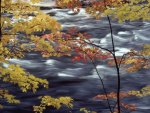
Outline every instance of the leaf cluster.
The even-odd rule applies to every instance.
[[[41,101],[41,104],[38,106],[33,106],[34,111],[37,113],[43,113],[43,112],[46,108],[47,107],[51,107],[49,106],[56,108],[57,109],[61,109],[59,108],[63,105],[69,108],[72,108],[73,106],[72,101],[73,103],[73,99],[69,97],[64,97],[54,98],[50,96],[42,96],[44,97],[40,97]]]

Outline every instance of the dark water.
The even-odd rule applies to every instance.
[[[32,109],[32,105],[38,105],[39,101],[36,97],[43,95],[51,95],[52,97],[67,96],[71,96],[74,100],[74,109],[69,109],[64,107],[59,110],[51,109],[47,109],[44,113],[79,113],[79,109],[82,107],[86,107],[90,110],[98,111],[96,112],[101,113],[109,113],[106,101],[98,100],[94,100],[92,99],[95,95],[103,93],[102,86],[99,80],[95,70],[91,63],[82,64],[84,63],[72,63],[70,59],[66,57],[45,59],[41,57],[38,53],[28,53],[24,59],[11,59],[10,62],[19,64],[31,73],[38,76],[38,77],[45,78],[49,81],[50,85],[48,90],[40,88],[36,94],[34,94],[31,92],[26,93],[22,93],[19,89],[14,86],[10,84],[3,84],[2,88],[3,87],[10,89],[10,92],[17,96],[17,98],[21,100],[21,104],[17,105],[13,105],[5,103],[7,109],[3,109],[0,113],[33,113]],[[62,23],[64,32],[68,27],[76,27],[82,32],[86,32],[92,35],[92,39],[96,43],[100,43],[100,45],[107,48],[111,48],[110,32],[109,29],[108,22],[105,17],[100,20],[96,20],[85,13],[83,8],[80,13],[76,15],[70,15],[67,9],[52,9],[50,11],[59,22]],[[120,24],[114,21],[112,23],[115,43],[118,57],[124,53],[129,51],[129,49],[134,48],[138,49],[142,47],[144,43],[150,43],[150,22],[129,22]],[[133,89],[138,90],[145,86],[150,85],[150,70],[142,70],[136,73],[127,73],[121,70],[121,91],[127,91]],[[106,66],[105,62],[101,61],[102,62],[95,62],[100,74],[103,79],[107,92],[116,91],[117,87],[117,81],[116,72],[115,68]],[[129,103],[136,103],[137,107],[137,111],[132,113],[150,113],[150,96],[142,98],[135,98],[124,99],[124,102]],[[124,113],[128,113],[128,111],[124,111]],[[110,103],[113,105],[115,102]]]

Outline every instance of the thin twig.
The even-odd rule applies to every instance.
[[[107,16],[107,17],[109,24],[111,35],[111,39],[112,43],[113,55],[112,53],[115,63],[116,67],[115,65],[117,73],[117,81],[118,85],[117,90],[117,101],[118,109],[118,113],[121,113],[120,100],[120,92],[121,84],[120,71],[119,67],[115,53],[115,47],[113,33],[112,28],[111,21],[108,15]],[[105,0],[104,0],[105,9],[106,7],[107,9],[106,2]]]

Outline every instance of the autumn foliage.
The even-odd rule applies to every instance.
[[[32,52],[37,52],[41,54],[44,58],[66,56],[71,58],[72,62],[82,62],[84,63],[96,61],[106,61],[109,66],[115,66],[119,74],[120,68],[124,68],[128,72],[136,72],[142,69],[149,69],[150,65],[150,44],[144,44],[142,50],[136,50],[133,48],[130,52],[118,57],[115,54],[115,47],[113,47],[113,51],[95,44],[90,40],[91,35],[87,33],[83,33],[79,32],[76,28],[71,28],[66,32],[61,32],[62,28],[60,23],[56,20],[48,15],[43,13],[38,7],[30,5],[41,1],[39,0],[31,0],[31,3],[18,0],[15,1],[11,0],[1,0],[1,20],[0,55],[0,81],[10,83],[16,85],[20,88],[22,92],[32,91],[35,94],[39,87],[43,86],[44,88],[48,88],[49,84],[46,79],[39,78],[31,74],[24,69],[20,66],[9,62],[9,59],[14,58],[24,58],[25,53]],[[123,0],[93,0],[85,7],[86,12],[97,19],[99,19],[106,16],[109,22],[111,17],[112,19],[116,19],[120,22],[142,20],[150,20],[150,0],[129,0],[131,1]],[[131,111],[136,111],[136,105],[122,102],[122,99],[134,96],[141,97],[150,95],[150,87],[146,86],[139,90],[133,90],[124,92],[120,92],[120,88],[118,86],[118,92],[112,92],[108,93],[100,94],[94,97],[94,99],[113,100],[121,103],[114,105],[114,110],[110,113],[119,113],[121,112],[119,108],[121,106]],[[70,97],[62,97],[54,98],[50,96],[42,96],[40,105],[36,105],[33,107],[35,112],[41,113],[48,107],[53,107],[57,109],[61,108],[62,104],[69,108],[73,108],[73,99]],[[57,0],[57,5],[62,8],[68,8],[78,13],[83,4],[82,4],[81,0]],[[9,103],[13,103],[17,104],[20,103],[20,100],[16,99],[14,95],[10,94],[7,89],[0,88],[0,99],[5,101]],[[80,111],[87,113],[96,113],[85,108],[81,108]],[[0,108],[6,107],[0,103]],[[29,16],[33,16],[30,19]],[[118,74],[118,78],[121,76]],[[111,26],[111,23],[108,24]],[[113,35],[111,38],[113,39]],[[112,41],[112,45],[114,44]]]
[[[57,57],[62,55],[64,54],[56,54],[58,53],[52,44],[54,40],[48,41],[42,37],[45,35],[41,33],[43,33],[47,30],[51,31],[51,35],[52,35],[56,34],[54,38],[58,37],[60,33],[59,30],[61,30],[61,26],[56,20],[45,14],[40,11],[38,7],[34,6],[33,7],[30,3],[19,0],[14,1],[10,0],[2,0],[1,3],[1,21],[0,54],[0,81],[1,81],[13,84],[18,86],[22,92],[32,91],[34,94],[38,89],[39,87],[43,86],[44,88],[48,88],[49,84],[47,80],[45,79],[39,78],[31,74],[24,69],[20,66],[15,64],[11,64],[8,59],[17,58],[23,58],[25,54],[26,53],[30,52],[37,51],[41,53],[43,57],[57,56]],[[8,90],[6,89],[0,88],[0,100],[7,101],[5,102],[17,104],[20,103],[20,100],[16,99],[14,95],[10,94]],[[60,106],[63,104],[67,105],[67,101],[70,106],[73,100],[69,97],[61,97],[58,101],[62,104],[58,105]],[[39,0],[31,0],[32,3],[36,3],[40,1]],[[0,103],[0,108],[4,108],[6,107],[1,104],[3,103]],[[39,32],[43,35],[37,35],[37,32]],[[54,103],[50,105],[54,106],[56,104]],[[32,18],[28,19],[31,14]],[[63,41],[57,42],[60,43],[62,42],[63,45]],[[39,111],[35,110],[37,112],[41,112],[43,111]],[[58,100],[54,98],[53,99],[57,101]]]

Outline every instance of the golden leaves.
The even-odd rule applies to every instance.
[[[44,57],[48,57],[52,56],[52,53],[55,52],[53,47],[52,44],[51,44],[47,41],[46,41],[42,38],[35,36],[37,37],[32,36],[32,41],[34,42],[35,46],[34,51],[40,51],[41,53]]]
[[[127,20],[129,21],[140,20],[138,19],[146,20],[150,20],[150,1],[144,0],[132,0],[128,1],[120,0],[105,0],[105,2],[103,1],[90,1],[90,6],[86,6],[86,12],[97,19],[98,19],[104,16],[109,15],[113,18],[116,19],[118,19],[119,22],[123,22]],[[81,1],[77,0],[57,0],[57,5],[61,7],[66,7],[72,9],[76,8],[80,8],[81,6]]]
[[[141,52],[142,55],[146,56],[150,56],[150,44],[144,44],[143,49]]]
[[[87,108],[80,108],[80,111],[86,113],[97,113],[95,111],[91,111],[86,109]]]
[[[149,48],[148,48],[149,46],[148,45],[144,45],[143,48],[143,50],[139,51],[131,50],[131,52],[127,53],[127,55],[123,61],[122,63],[126,68],[127,66],[127,71],[130,72],[135,72],[142,69],[148,69],[150,66],[149,52]]]
[[[46,79],[42,79],[35,76],[27,72],[21,67],[18,65],[8,63],[8,59],[13,58],[22,58],[24,54],[24,52],[28,52],[32,50],[41,52],[44,57],[57,56],[63,55],[61,53],[57,54],[56,48],[55,50],[54,47],[53,43],[55,39],[51,40],[47,40],[41,37],[34,35],[35,32],[43,32],[47,30],[51,31],[53,33],[51,34],[56,33],[55,38],[57,35],[61,40],[60,33],[56,31],[61,30],[61,26],[56,20],[45,14],[40,11],[39,8],[33,6],[29,3],[19,0],[12,2],[12,0],[2,0],[2,4],[1,11],[2,14],[8,13],[9,14],[13,14],[13,17],[8,17],[4,15],[1,16],[1,25],[2,35],[0,45],[0,80],[2,81],[11,83],[19,86],[23,93],[24,92],[31,90],[35,93],[40,86],[43,86],[44,88],[48,88],[48,82]],[[72,99],[69,97],[59,97],[61,98],[57,99],[52,98],[49,100],[54,101],[53,104],[54,107],[58,108],[63,104],[67,106],[68,107],[72,107],[72,103],[71,105]],[[9,95],[6,91],[4,95],[1,94],[2,90],[4,93],[4,89],[0,90],[0,99],[5,99],[10,103],[19,103],[19,101],[15,99],[13,95]],[[62,40],[63,41],[57,41],[58,44],[59,42],[59,47],[61,44],[60,50],[62,47],[62,51],[65,51],[69,49],[63,44],[66,43]],[[32,3],[39,2],[39,0],[31,0]],[[32,14],[32,19],[28,19],[30,14]],[[9,67],[4,67],[3,64],[7,64],[8,66]],[[51,106],[49,102],[47,106]],[[15,18],[17,21],[12,20]],[[1,109],[3,105],[0,105]],[[44,99],[46,96],[42,98]]]
[[[105,16],[106,15],[110,15],[114,18],[116,19],[117,18],[119,22],[123,22],[127,20],[132,21],[141,19],[144,20],[150,20],[150,4],[149,0],[147,3],[147,0],[132,0],[126,3],[118,4],[117,4],[111,7],[107,8],[108,9],[104,11]]]
[[[8,90],[2,89],[0,89],[0,99],[3,99],[9,103],[13,103],[17,104],[21,102],[17,99],[15,99],[15,96],[14,96],[10,94],[9,94]],[[0,103],[0,109],[4,108],[3,107]]]
[[[3,109],[3,105],[0,104],[0,109]]]
[[[53,32],[57,31],[61,29],[61,26],[56,20],[45,14],[40,14],[38,15],[32,19],[33,20],[27,21],[17,22],[13,24],[13,27],[11,31],[14,33],[19,32],[23,32],[27,34],[30,34],[36,32],[41,32],[47,30],[51,30]]]
[[[130,110],[131,111],[135,111],[136,109],[136,105],[134,104],[130,104],[122,103],[122,101],[125,97],[126,98],[134,96],[139,97],[149,96],[150,94],[150,86],[146,86],[141,89],[139,90],[132,90],[125,92],[121,92],[119,93],[120,97],[121,106],[125,108],[126,109]],[[94,100],[101,99],[106,99],[104,100],[109,99],[117,99],[117,93],[115,92],[111,92],[107,94],[107,97],[106,94],[100,94],[95,96],[94,99]],[[117,110],[115,105],[115,112],[113,113],[118,113],[118,108]]]
[[[70,97],[65,97],[53,98],[50,96],[44,96],[39,98],[41,98],[41,104],[38,106],[33,106],[34,111],[37,113],[43,113],[43,111],[47,108],[45,107],[50,107],[51,106],[57,109],[60,109],[61,106],[64,105],[69,108],[72,108],[73,106],[72,101],[73,103],[73,99]]]
[[[34,4],[35,3],[37,3],[43,0],[30,0],[30,2]]]
[[[2,35],[4,32],[8,32],[9,31],[5,30],[6,28],[11,27],[11,19],[7,17],[4,16],[3,18],[1,15],[1,29]]]
[[[66,8],[66,7],[73,10],[75,13],[76,11],[75,10],[76,8],[78,12],[79,11],[81,6],[81,1],[79,0],[56,0],[57,7],[58,6],[62,8]]]
[[[23,92],[27,92],[28,90],[32,90],[33,92],[37,92],[36,91],[39,87],[39,85],[41,85],[47,88],[48,86],[48,82],[47,80],[38,78],[28,73],[22,68],[18,65],[15,65],[11,64],[6,68],[0,67],[1,72],[0,73],[1,73],[0,78],[1,79],[5,82],[9,82],[15,84],[17,84]]]
[[[15,36],[9,35],[6,35],[2,36],[2,38],[0,44],[0,54],[1,56],[0,57],[4,59],[17,58],[21,58],[25,55],[23,53],[24,51],[25,50],[20,48],[20,44],[17,44],[17,40],[16,40]]]
[[[146,86],[144,87],[140,90],[139,91],[137,90],[133,90],[129,91],[129,94],[134,96],[141,97],[150,95],[150,86]]]
[[[111,54],[104,53],[98,48],[91,47],[93,46],[87,47],[91,44],[86,44],[85,41],[89,41],[85,35],[81,33],[75,33],[78,32],[72,29],[67,33],[57,32],[61,30],[61,25],[54,19],[47,15],[42,13],[39,8],[31,6],[31,4],[20,1],[22,0],[17,0],[17,2],[12,2],[12,0],[2,0],[1,13],[12,13],[14,18],[18,18],[17,22],[12,22],[11,17],[9,18],[3,15],[1,16],[2,21],[1,26],[2,24],[2,39],[0,43],[0,62],[1,64],[5,63],[9,66],[6,68],[1,65],[0,68],[0,80],[7,82],[18,85],[23,92],[27,92],[29,90],[36,92],[40,85],[44,87],[48,88],[48,80],[38,78],[27,72],[22,68],[19,65],[9,64],[10,63],[5,61],[10,58],[20,58],[24,56],[24,51],[31,50],[41,52],[43,57],[49,57],[54,56],[58,57],[60,56],[69,55],[73,52],[78,53],[74,60],[87,60],[88,55],[92,60],[99,59],[103,60],[108,58]],[[149,13],[150,9],[149,8],[149,0],[147,5],[146,3],[138,4],[142,1],[138,0],[132,0],[128,3],[122,3],[121,0],[107,0],[106,3],[102,2],[93,2],[91,7],[87,7],[86,11],[98,19],[102,15],[111,15],[118,18],[120,22],[127,20],[137,20],[142,18],[144,20],[150,20]],[[123,59],[122,65],[124,64],[129,72],[134,72],[143,68],[148,68],[148,64],[149,60],[145,59],[145,55],[147,58],[150,55],[149,50],[150,49],[149,45],[145,45],[142,51],[135,55],[129,55],[128,59]],[[61,106],[64,105],[68,107],[73,107],[72,103],[73,99],[69,97],[52,98],[51,96],[43,96],[41,99],[41,104],[38,106],[34,106],[34,112],[43,112],[47,106],[51,106],[59,110]],[[79,0],[57,0],[58,4],[64,7],[73,8],[71,9],[77,8],[79,9],[81,4],[80,4]],[[130,96],[130,95],[145,96],[150,94],[149,87],[145,87],[140,91],[132,91],[128,94],[123,92],[120,93],[121,99]],[[9,103],[20,102],[14,100],[14,96],[6,94],[3,96]],[[41,36],[37,36],[33,33],[40,32],[45,33],[43,32],[48,30],[52,33]],[[123,108],[134,110],[134,106],[122,103]],[[109,98],[116,99],[117,94],[113,92],[107,95]],[[97,98],[101,98],[106,99],[106,95],[97,95],[96,99]],[[25,35],[23,41],[17,33]],[[91,112],[84,108],[80,110],[86,113]],[[33,19],[27,20],[30,14],[32,14]],[[40,1],[38,0],[31,0],[32,4]],[[2,91],[0,90],[0,96]]]
[[[147,62],[144,58],[143,58],[129,58],[124,61],[125,65],[128,65],[129,64],[128,68],[127,66],[127,71],[130,72],[135,72],[145,67],[143,66],[146,66]]]
[[[11,56],[11,54],[8,48],[3,46],[2,42],[1,44],[0,42],[0,62],[2,63],[3,62],[7,62],[5,60],[6,58],[10,58]]]
[[[32,14],[34,13],[35,14],[40,11],[38,7],[31,6],[31,4],[27,2],[20,0],[13,1],[11,0],[2,0],[1,14],[2,13],[7,13],[5,12],[10,13],[12,13],[14,16],[15,17],[19,18],[21,15],[23,18],[23,15],[29,14],[33,13]],[[35,2],[38,1],[40,0],[38,0],[31,0]]]
[[[142,69],[149,69],[150,67],[150,53],[149,55],[150,48],[149,44],[145,44],[142,49],[143,50],[135,51],[137,50],[132,50],[129,52],[123,55],[122,58],[120,57],[117,58],[117,63],[119,64],[120,68],[124,68],[127,72],[136,72]],[[115,66],[115,63],[113,59],[112,59],[108,61],[108,64],[111,66]]]

